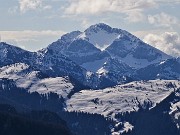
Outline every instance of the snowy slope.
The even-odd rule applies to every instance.
[[[50,92],[55,93],[63,97],[63,98],[67,98],[67,95],[72,91],[74,87],[72,83],[66,78],[60,77],[57,77],[53,78],[47,78],[39,80],[29,88],[29,91],[32,92],[37,92],[41,94],[46,94]]]
[[[171,85],[172,83],[175,87],[179,88],[180,86],[180,82],[175,80],[151,80],[153,81],[149,81],[145,82],[146,81],[132,82],[127,84],[121,85],[116,86],[112,88],[108,88],[100,90],[83,90],[78,93],[72,96],[72,98],[67,101],[67,110],[72,111],[82,111],[91,113],[95,113],[102,114],[106,116],[113,117],[116,113],[130,111],[137,111],[139,107],[137,106],[141,105],[142,107],[146,107],[146,103],[150,103],[151,107],[155,107],[157,103],[161,102],[161,101],[169,95],[174,89]]]
[[[68,78],[61,77],[47,78],[40,77],[41,74],[40,71],[33,71],[30,67],[29,65],[22,63],[15,63],[15,64],[8,66],[7,66],[0,68],[0,78],[4,78],[13,79],[16,83],[17,87],[25,88],[26,89],[30,92],[34,92],[35,91],[39,93],[40,94],[46,94],[52,92],[64,97],[65,99],[69,93],[73,90],[74,87],[68,79]]]
[[[28,88],[31,84],[32,83],[36,81],[37,79],[36,74],[37,76],[38,71],[33,71],[31,70],[29,65],[22,63],[17,63],[10,65],[2,67],[1,69],[0,67],[0,77],[2,78],[6,78],[15,80],[17,84],[17,86],[25,88]]]
[[[97,72],[100,68],[102,68],[104,64],[107,60],[109,58],[104,58],[100,60],[97,60],[90,62],[83,63],[81,66],[88,70],[93,72]]]
[[[118,30],[120,31],[111,28],[111,27],[105,24],[101,23],[98,24],[94,25],[93,25],[86,29],[82,34],[77,37],[83,39],[85,39],[86,40],[101,50],[105,50],[110,44],[112,44],[115,39],[119,36],[119,32],[121,32],[124,30]]]

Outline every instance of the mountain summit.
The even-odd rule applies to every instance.
[[[99,23],[91,26],[83,32],[78,31],[74,31],[64,35],[57,41],[48,46],[48,49],[56,50],[56,52],[59,52],[80,65],[90,71],[97,72],[101,68],[108,58],[115,58],[123,62],[128,65],[132,68],[138,69],[143,68],[149,65],[157,63],[172,57],[159,50],[145,43],[135,36],[128,32],[124,30],[116,28],[113,28],[103,23]]]
[[[100,24],[96,24],[91,26],[84,31],[79,37],[80,38],[86,39],[88,41],[101,50],[105,50],[109,45],[113,43],[114,40],[118,38],[121,34],[125,33],[125,31],[120,29],[110,27],[110,26],[103,23],[98,23]]]

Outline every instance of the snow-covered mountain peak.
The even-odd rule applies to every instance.
[[[120,29],[113,28],[103,23],[101,23],[93,25],[86,29],[83,33],[78,36],[78,38],[81,38],[86,40],[91,43],[96,47],[102,50],[106,49],[115,39],[119,37],[119,35],[123,33],[124,31]]]
[[[96,32],[97,32],[101,30],[104,30],[110,33],[112,32],[112,27],[109,26],[109,25],[102,23],[97,23],[99,24],[92,25],[84,31],[87,33]]]

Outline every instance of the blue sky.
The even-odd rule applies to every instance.
[[[176,56],[180,56],[180,0],[0,0],[0,32],[1,40],[26,49],[31,51],[35,51],[44,47],[45,47],[52,42],[57,40],[63,34],[75,30],[79,30],[83,31],[90,25],[98,23],[103,22],[113,27],[120,28],[128,31],[134,34],[142,40],[167,53]]]

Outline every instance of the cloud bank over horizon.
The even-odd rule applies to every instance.
[[[32,51],[37,50],[56,40],[64,33],[69,32],[75,30],[80,30],[82,31],[91,25],[98,23],[103,22],[113,27],[120,28],[128,31],[134,34],[140,38],[144,41],[161,50],[171,55],[176,56],[180,55],[179,41],[180,29],[180,17],[179,12],[180,0],[97,0],[36,0],[7,0],[8,2],[3,1],[0,6],[2,11],[0,13],[1,17],[0,30],[1,40],[12,43],[18,46],[20,46]],[[8,19],[11,18],[11,21]]]
[[[149,44],[160,50],[161,50],[166,53],[173,56],[178,57],[180,56],[180,35],[178,33],[174,32],[166,32],[160,35],[154,34],[149,34],[144,37],[144,41]]]

